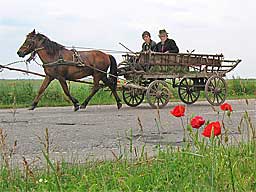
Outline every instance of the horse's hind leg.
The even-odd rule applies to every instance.
[[[67,84],[65,80],[59,80],[60,83],[64,92],[72,102],[74,106],[74,111],[77,111],[79,108],[79,102],[76,100],[78,99],[76,99],[72,96],[71,95],[68,88]]]
[[[93,96],[97,93],[100,88],[99,84],[100,78],[99,76],[94,76],[94,85],[92,89],[90,94],[80,106],[81,109],[87,108],[86,107]]]
[[[46,76],[43,82],[44,83],[42,83],[37,95],[33,101],[33,102],[30,108],[28,109],[30,110],[34,110],[43,94],[45,90],[53,79],[52,77],[48,76]]]
[[[102,80],[111,90],[116,100],[118,109],[120,109],[122,106],[121,100],[118,95],[116,90],[116,86],[106,77],[108,76],[104,76],[102,79]]]

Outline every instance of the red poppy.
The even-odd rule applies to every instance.
[[[201,127],[205,122],[206,121],[202,118],[204,117],[199,116],[195,116],[195,117],[191,119],[190,123],[192,127],[197,129]]]
[[[220,122],[216,121],[218,122],[212,122],[207,125],[204,129],[203,133],[202,134],[203,136],[211,138],[209,137],[211,137],[212,129],[214,129],[213,132],[214,136],[217,136],[221,134],[221,129]]]
[[[176,106],[170,111],[170,115],[171,114],[176,117],[179,117],[184,116],[185,108],[184,106],[180,105]]]
[[[232,112],[233,110],[231,105],[227,103],[222,103],[224,104],[220,105],[221,110],[226,111],[228,111]]]

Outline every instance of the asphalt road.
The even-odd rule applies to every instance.
[[[17,146],[14,157],[18,162],[22,161],[22,155],[31,161],[36,157],[42,155],[42,146],[37,136],[44,138],[45,128],[49,128],[50,140],[50,148],[52,157],[63,158],[68,161],[83,160],[90,158],[95,158],[99,159],[106,158],[113,158],[112,150],[116,154],[120,154],[120,150],[129,149],[129,138],[132,134],[132,140],[135,146],[139,146],[139,150],[144,143],[146,145],[146,149],[150,154],[154,150],[156,145],[160,143],[162,145],[169,144],[177,146],[182,144],[183,130],[180,119],[170,115],[169,112],[174,106],[182,103],[173,102],[159,111],[161,121],[161,125],[155,121],[158,119],[158,111],[150,108],[148,104],[144,104],[136,108],[132,108],[125,105],[118,111],[115,105],[88,106],[86,109],[75,112],[74,113],[72,107],[52,107],[36,108],[33,112],[26,109],[0,109],[0,126],[7,135],[6,141],[10,146],[17,139]],[[231,116],[231,119],[225,118],[226,127],[230,130],[229,134],[235,137],[241,136],[238,131],[238,126],[245,111],[248,112],[254,127],[256,126],[256,99],[251,99],[247,105],[245,100],[237,100],[227,101],[232,105],[234,110]],[[222,110],[218,116],[219,107],[212,108],[207,102],[198,102],[194,104],[186,107],[186,115],[183,119],[185,126],[191,115],[201,115],[207,120],[215,121],[222,119]],[[241,128],[245,134],[247,126],[244,120]],[[138,121],[138,117],[142,125],[143,132],[142,133]]]

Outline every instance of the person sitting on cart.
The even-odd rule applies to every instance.
[[[176,42],[172,39],[169,39],[168,36],[168,34],[165,29],[161,29],[163,30],[159,30],[159,38],[162,40],[158,43],[157,43],[155,51],[157,52],[168,53],[179,53],[179,49],[177,45],[176,46]]]
[[[142,45],[142,52],[155,51],[156,46],[156,42],[151,39],[151,36],[149,32],[148,31],[144,31],[142,34],[142,39],[143,37],[144,43]]]

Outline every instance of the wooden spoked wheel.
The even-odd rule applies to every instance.
[[[168,104],[170,97],[170,92],[168,86],[166,82],[161,80],[156,80],[152,82],[151,82],[148,87],[146,93],[146,97],[147,101],[152,108],[162,108],[166,105]]]
[[[227,94],[227,85],[225,81],[222,77],[215,75],[213,76],[211,76],[207,81],[205,87],[205,93],[207,101],[212,105],[217,106],[221,105],[225,101]]]
[[[178,93],[180,100],[187,104],[192,104],[197,101],[200,95],[200,90],[196,87],[195,82],[193,79],[187,78],[183,78],[180,82],[178,89]]]
[[[139,105],[143,102],[144,98],[145,91],[141,89],[135,88],[123,88],[123,93],[122,91],[124,103],[125,102],[128,106],[135,107]]]

